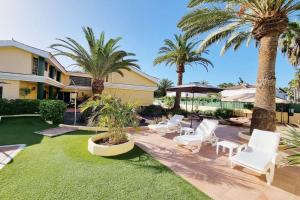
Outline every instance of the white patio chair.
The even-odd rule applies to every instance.
[[[203,142],[211,143],[214,147],[217,143],[218,139],[215,134],[215,131],[218,125],[218,120],[216,120],[204,119],[196,129],[196,130],[191,133],[189,132],[184,135],[177,136],[173,139],[179,147],[180,146],[181,146],[188,149],[192,151],[192,153],[197,153],[199,152]]]
[[[267,184],[270,184],[272,183],[275,171],[275,164],[280,138],[280,133],[271,132],[269,131],[265,131],[254,129],[248,144],[241,145],[238,149],[238,153],[234,156],[231,157],[231,165],[232,169],[235,165],[241,166],[262,174],[266,174]]]
[[[184,118],[184,116],[180,115],[174,115],[174,116],[169,119],[169,120],[162,122],[159,123],[154,125],[148,125],[148,127],[151,131],[152,130],[160,132],[164,132],[174,130],[179,131],[181,127],[181,122]]]

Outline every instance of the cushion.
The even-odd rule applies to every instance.
[[[277,133],[268,131],[264,131],[256,129],[255,128],[250,139],[248,146],[251,147],[256,150],[268,153],[276,153],[278,149],[280,138],[280,133]]]
[[[184,135],[180,136],[173,137],[175,138],[173,139],[177,144],[184,145],[197,145],[202,143],[203,139],[204,138],[199,135]]]
[[[248,146],[246,150],[239,153],[231,158],[232,161],[243,166],[249,167],[256,170],[264,172],[265,171],[268,164],[272,159],[274,154],[272,154],[256,150]]]

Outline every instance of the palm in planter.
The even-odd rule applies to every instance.
[[[108,97],[103,97],[100,101],[102,107],[100,111],[101,113],[100,117],[99,124],[102,127],[107,127],[108,129],[108,138],[107,143],[115,145],[124,143],[128,141],[128,136],[126,132],[126,127],[132,127],[136,128],[139,124],[139,123],[136,112],[135,113],[136,107],[137,106],[133,103],[127,102],[129,103],[122,103],[120,98],[114,98],[110,96],[106,96]]]
[[[73,39],[68,37],[65,39],[58,39],[59,43],[54,44],[49,47],[56,51],[54,55],[60,55],[65,56],[71,59],[76,63],[72,64],[76,66],[82,67],[85,72],[91,75],[93,79],[92,86],[92,90],[94,95],[96,94],[101,95],[104,89],[104,82],[106,77],[112,73],[117,73],[123,76],[122,70],[126,70],[130,71],[131,67],[138,68],[140,67],[136,64],[136,59],[127,58],[130,56],[135,56],[135,54],[127,52],[123,50],[119,50],[118,42],[122,38],[110,39],[106,42],[104,32],[101,33],[99,38],[97,39],[94,34],[93,30],[89,27],[83,29],[89,49],[85,49],[83,46]]]
[[[199,50],[205,49],[212,44],[221,40],[225,40],[225,44],[221,52],[223,52],[232,47],[237,50],[243,42],[246,42],[254,38],[259,45],[259,56],[258,73],[256,87],[255,108],[254,106],[251,124],[251,130],[256,129],[275,131],[276,127],[275,96],[275,84],[276,80],[275,73],[275,67],[278,43],[281,35],[287,30],[289,21],[292,14],[297,15],[300,9],[300,2],[297,0],[211,0],[190,0],[188,7],[195,8],[192,12],[186,15],[179,23],[179,27],[183,29],[186,33],[187,37],[192,37],[205,32],[212,31],[201,44]]]

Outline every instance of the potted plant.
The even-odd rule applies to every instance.
[[[105,127],[109,130],[107,132],[94,135],[88,141],[88,149],[90,153],[94,155],[105,156],[112,156],[122,154],[127,152],[131,150],[134,146],[134,141],[132,136],[127,131],[127,127],[138,127],[139,122],[137,117],[135,104],[131,103],[122,103],[119,98],[114,98],[110,96],[102,96],[101,99],[92,100],[93,102],[88,104],[99,109],[93,109],[98,112],[92,114],[98,117],[91,117],[97,122],[100,127]]]

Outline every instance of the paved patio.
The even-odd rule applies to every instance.
[[[53,137],[65,134],[66,133],[67,133],[77,130],[76,128],[66,127],[59,127],[55,128],[52,128],[41,131],[35,132],[36,134],[45,135],[43,136]]]
[[[136,140],[138,145],[147,152],[162,163],[170,168],[176,173],[207,194],[214,199],[219,200],[231,200],[235,199],[252,200],[293,200],[300,199],[300,167],[287,167],[277,168],[275,172],[275,177],[271,186],[266,185],[265,175],[260,175],[246,169],[239,167],[231,169],[227,154],[220,151],[218,157],[216,154],[216,149],[210,145],[203,145],[200,152],[196,154],[192,154],[188,151],[175,146],[175,144],[172,140],[178,133],[169,133],[165,136],[161,136],[148,130],[136,135]],[[222,139],[236,142],[241,144],[248,142],[238,137],[238,131],[243,129],[239,127],[219,125],[216,131],[217,136]]]
[[[18,144],[14,145],[10,145],[0,146],[0,169],[2,169],[6,164],[10,163],[13,159],[25,146],[25,144]]]

